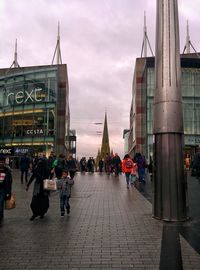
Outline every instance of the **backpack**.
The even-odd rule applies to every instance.
[[[127,159],[125,163],[125,167],[129,169],[133,167],[133,164],[131,160],[129,159]]]

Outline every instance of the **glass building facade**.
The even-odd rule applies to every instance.
[[[15,154],[20,153],[20,149],[28,149],[24,152],[31,152],[33,153],[44,152],[48,155],[50,151],[61,152],[67,152],[67,142],[65,141],[68,131],[69,124],[68,87],[67,74],[66,65],[27,67],[22,68],[6,69],[0,69],[0,147],[15,147]],[[57,122],[62,119],[62,125],[64,122],[64,127],[60,127]]]
[[[137,62],[136,60],[135,83],[133,83],[133,98],[134,96],[132,107],[135,107],[136,114],[134,123],[132,124],[132,128],[135,127],[135,136],[136,138],[134,142],[129,137],[129,150],[134,143],[132,154],[138,151],[143,153],[147,157],[153,154],[153,108],[155,84],[154,59],[155,58],[150,57],[146,58],[142,58],[138,59],[139,63],[137,67]],[[200,148],[200,59],[194,54],[190,55],[182,55],[181,60],[181,65],[182,79],[181,83],[182,87],[183,106],[184,128],[185,155],[186,154],[193,156],[199,146]],[[138,129],[142,130],[143,138],[137,139]],[[143,99],[142,110],[138,110],[138,104],[140,104]],[[138,142],[143,145],[138,148]],[[140,74],[140,79],[137,78],[138,74]],[[144,65],[140,65],[142,61]],[[137,70],[138,66],[140,70]]]

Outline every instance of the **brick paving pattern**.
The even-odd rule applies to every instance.
[[[44,219],[37,219],[33,221],[28,221],[31,216],[30,203],[32,195],[32,186],[28,192],[25,191],[25,185],[21,185],[18,171],[13,171],[14,177],[13,191],[15,192],[17,201],[17,206],[14,210],[5,211],[5,220],[4,224],[0,229],[0,244],[1,248],[0,257],[0,270],[19,269],[56,269],[60,270],[65,269],[118,269],[150,269],[154,270],[159,269],[161,244],[163,224],[151,217],[152,206],[150,202],[142,196],[138,190],[133,187],[127,190],[124,175],[117,178],[110,176],[95,174],[76,175],[72,192],[71,205],[71,215],[60,218],[59,199],[58,194],[53,194],[50,198],[50,207],[48,212]],[[181,237],[184,269],[200,269],[199,258],[199,254],[193,251],[191,247]]]

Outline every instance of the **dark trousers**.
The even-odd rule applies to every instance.
[[[74,171],[69,171],[70,177],[72,180],[74,178],[76,171],[72,170]]]
[[[61,215],[63,214],[64,216],[65,210],[66,209],[70,209],[69,198],[70,197],[66,194],[60,194],[60,205]]]
[[[119,165],[115,165],[115,176],[119,176]]]
[[[21,182],[23,185],[23,181],[24,175],[25,173],[25,181],[27,184],[28,180],[28,170],[21,170]]]
[[[4,189],[0,189],[0,220],[3,219],[4,214],[4,210],[5,196],[5,190]]]

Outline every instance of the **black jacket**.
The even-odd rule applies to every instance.
[[[5,167],[0,171],[0,173],[5,173],[5,177],[3,181],[0,181],[0,187],[1,191],[3,189],[5,189],[5,193],[10,195],[12,190],[12,177],[11,170],[9,168]]]

